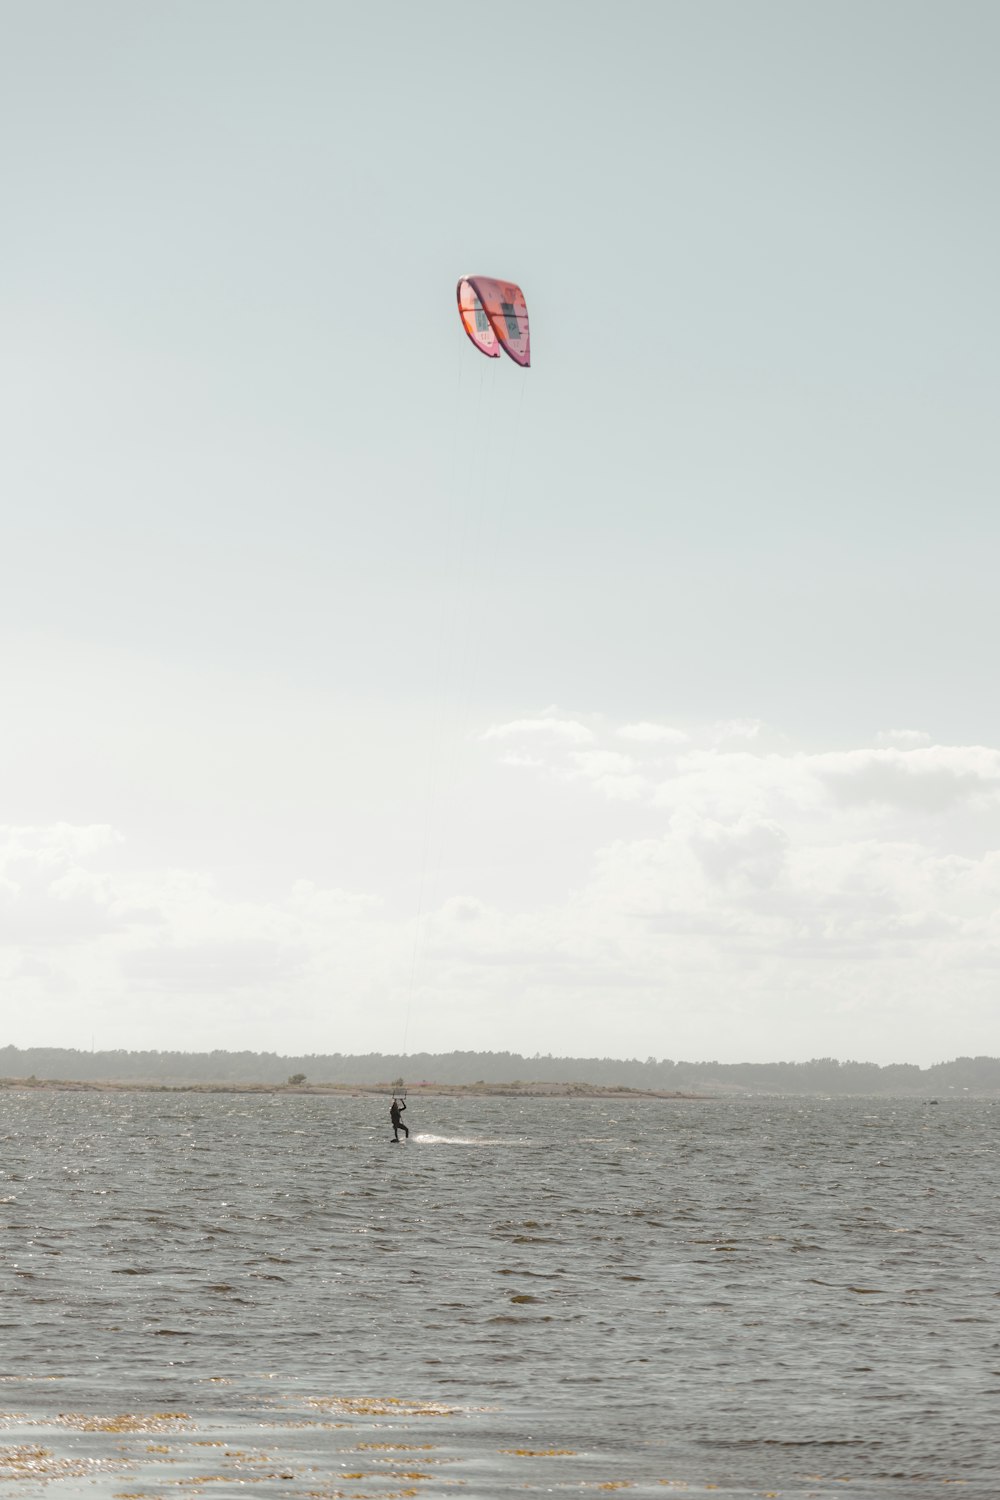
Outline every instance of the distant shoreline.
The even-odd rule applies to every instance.
[[[303,1092],[342,1094],[366,1090],[378,1094],[406,1078],[408,1087],[469,1098],[497,1096],[683,1099],[771,1097],[1000,1098],[1000,1057],[964,1056],[922,1067],[907,1063],[880,1064],[823,1057],[804,1062],[784,1061],[729,1063],[708,1059],[696,1062],[650,1056],[645,1059],[584,1056],[524,1055],[518,1052],[316,1053],[296,1055],[217,1049],[210,1052],[15,1046],[0,1046],[0,1088],[26,1084],[65,1087],[195,1088],[252,1091],[261,1086],[277,1091],[300,1085]]]
[[[170,1084],[136,1081],[89,1081],[65,1079],[1,1078],[0,1089],[26,1091],[192,1093],[378,1096],[393,1094],[438,1096],[630,1100],[635,1099],[705,1101],[714,1096],[682,1091],[663,1091],[582,1083],[483,1083],[463,1084],[424,1082],[403,1086],[390,1083],[304,1083],[300,1084],[212,1082]]]

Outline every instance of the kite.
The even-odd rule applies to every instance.
[[[499,358],[501,347],[513,361],[524,368],[530,365],[530,339],[527,306],[521,289],[515,284],[479,275],[463,277],[458,283],[457,296],[461,319],[467,335],[481,352],[491,358]]]

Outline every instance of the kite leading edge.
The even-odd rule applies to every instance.
[[[458,306],[464,329],[471,340],[482,353],[492,358],[499,357],[501,347],[513,361],[524,368],[530,366],[530,337],[527,307],[523,293],[515,283],[477,275],[460,278],[457,289]]]

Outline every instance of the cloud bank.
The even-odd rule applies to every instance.
[[[566,798],[575,838],[571,857],[554,844],[533,850],[538,861],[565,862],[559,896],[550,900],[486,899],[475,870],[497,852],[479,848],[422,907],[401,912],[384,890],[346,891],[304,879],[266,897],[239,895],[215,872],[158,867],[129,856],[129,830],[61,825],[0,829],[0,977],[20,1019],[10,1041],[85,1044],[94,1025],[108,1045],[241,1046],[309,1051],[461,1047],[751,1060],[833,1055],[926,1063],[961,1052],[1000,1052],[1000,749],[932,744],[923,733],[894,731],[849,749],[795,746],[766,725],[742,721],[702,726],[626,722],[549,711],[485,728],[478,738],[478,774],[502,778],[504,818],[515,822],[549,799]]]

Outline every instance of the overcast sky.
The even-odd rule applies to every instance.
[[[531,0],[524,4],[222,0],[5,0],[0,58],[0,710],[0,1043],[301,1051],[481,1049],[755,1060],[825,1055],[920,1062],[1000,1050],[1000,701],[997,666],[1000,422],[998,7],[981,3]],[[460,330],[454,283],[470,271],[517,280],[532,315],[532,369],[482,358]]]

